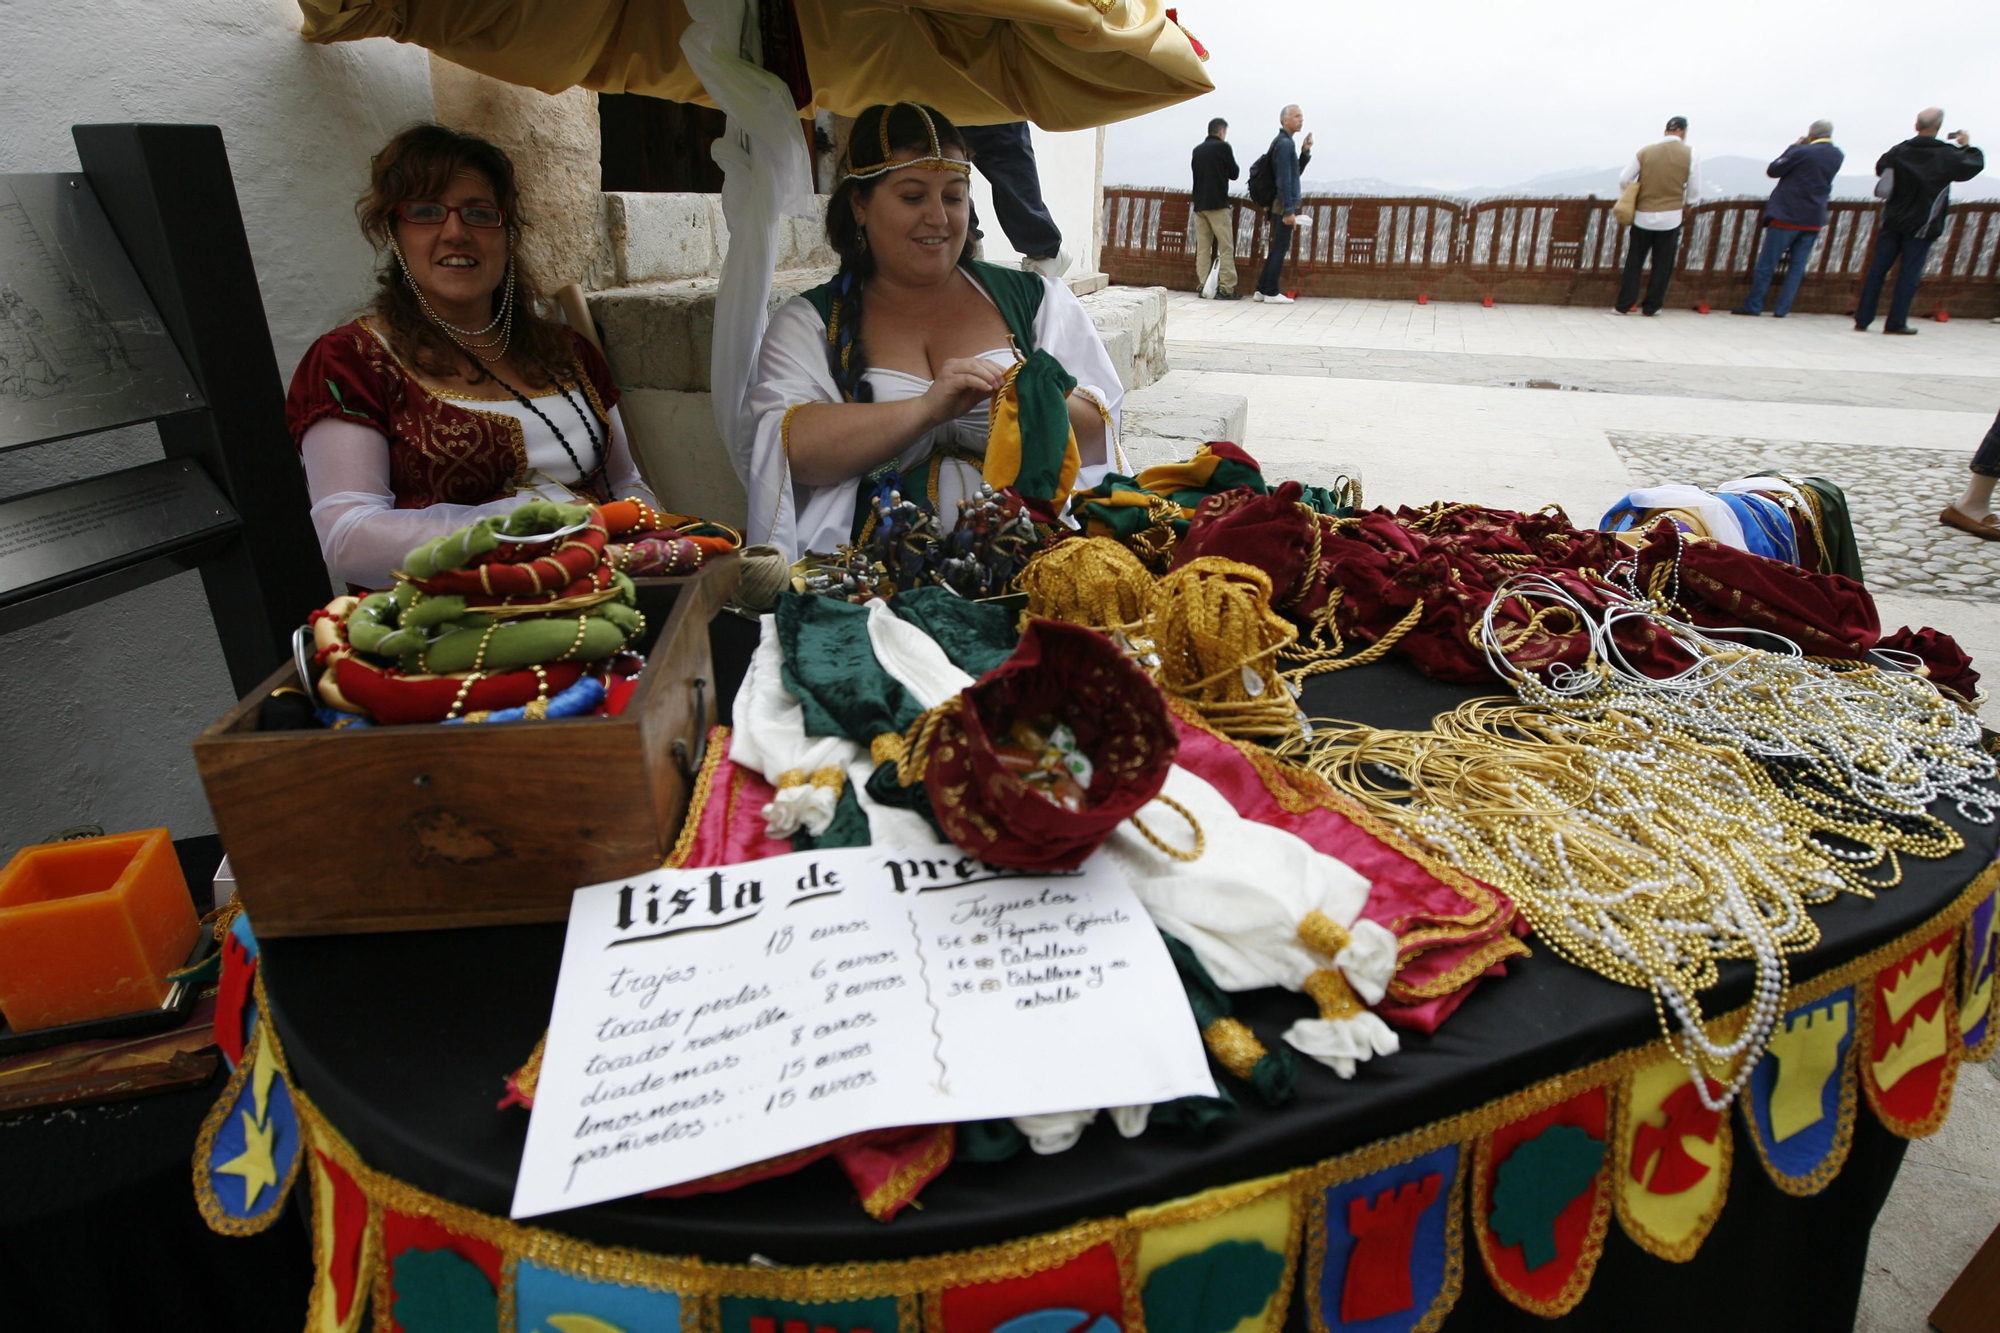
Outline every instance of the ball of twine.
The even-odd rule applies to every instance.
[[[790,563],[782,551],[772,545],[754,545],[741,551],[742,571],[736,595],[737,602],[745,608],[759,612],[767,611],[775,606],[781,593],[790,586]]]
[[[1065,540],[1034,557],[1017,577],[1016,586],[1027,595],[1027,616],[1034,618],[1050,618],[1105,631],[1134,627],[1143,619],[1148,598],[1157,579],[1130,550],[1113,538],[1081,537]]]

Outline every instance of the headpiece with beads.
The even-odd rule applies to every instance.
[[[843,177],[848,182],[872,180],[893,171],[911,167],[932,171],[951,172],[970,176],[970,162],[945,156],[932,113],[920,104],[904,102],[882,107],[877,123],[877,144],[864,144],[859,133],[849,142]],[[928,137],[928,155],[910,160],[892,161],[890,119],[897,108],[909,106],[923,121]],[[879,146],[879,157],[872,161],[860,161],[860,154]]]

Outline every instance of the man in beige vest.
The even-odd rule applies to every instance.
[[[1629,313],[1638,297],[1641,271],[1650,257],[1651,270],[1642,309],[1648,317],[1660,312],[1676,261],[1684,206],[1698,202],[1701,196],[1699,158],[1686,143],[1687,119],[1677,115],[1666,122],[1664,138],[1637,151],[1618,179],[1621,189],[1636,180],[1639,184],[1634,223],[1629,232],[1629,247],[1616,306],[1620,314]]]

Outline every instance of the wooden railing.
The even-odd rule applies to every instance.
[[[1440,198],[1307,196],[1299,211],[1312,222],[1294,234],[1282,286],[1303,295],[1571,304],[1613,304],[1627,250],[1627,229],[1616,225],[1610,200],[1497,198],[1471,202]],[[1185,191],[1106,188],[1103,268],[1116,283],[1194,289],[1194,234]],[[1761,242],[1761,199],[1730,199],[1688,209],[1670,302],[1675,306],[1729,308],[1744,300]],[[2000,313],[2000,201],[1955,204],[1928,258],[1916,311],[1982,318]],[[1852,312],[1869,259],[1881,205],[1872,201],[1837,201],[1812,255],[1794,308],[1806,312]],[[1240,290],[1252,289],[1269,244],[1269,219],[1244,198],[1230,203]]]

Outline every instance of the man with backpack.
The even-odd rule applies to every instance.
[[[1280,130],[1267,151],[1251,168],[1247,186],[1251,198],[1271,216],[1271,244],[1253,299],[1265,303],[1290,304],[1291,298],[1283,295],[1279,285],[1302,197],[1301,175],[1311,156],[1312,135],[1306,135],[1302,145],[1295,146],[1293,136],[1303,125],[1302,109],[1293,103],[1281,111]]]
[[[1983,171],[1983,153],[1969,145],[1969,136],[1961,129],[1946,142],[1938,137],[1945,116],[1940,108],[1928,108],[1917,117],[1915,136],[1886,151],[1875,164],[1878,180],[1877,194],[1887,199],[1879,220],[1879,234],[1854,317],[1856,331],[1866,332],[1872,322],[1890,267],[1901,264],[1883,332],[1894,335],[1916,335],[1907,322],[1930,246],[1942,232],[1949,204],[1949,183],[1968,181]]]

